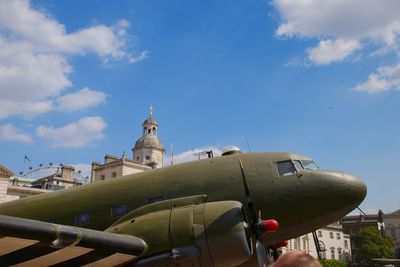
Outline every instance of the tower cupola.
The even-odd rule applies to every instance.
[[[142,137],[137,140],[134,147],[132,148],[133,156],[134,161],[139,162],[137,163],[148,165],[154,168],[158,168],[163,166],[163,159],[165,152],[165,150],[157,136],[158,132],[158,125],[157,121],[153,117],[153,109],[151,106],[149,116],[142,124]]]

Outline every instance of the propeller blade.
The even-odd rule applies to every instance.
[[[249,188],[241,159],[239,157],[239,162],[245,193],[246,202],[249,214],[251,219],[250,228],[251,232],[255,238],[256,244],[256,254],[258,262],[259,267],[266,267],[267,263],[267,256],[265,247],[262,242],[262,234],[267,233],[273,232],[277,231],[279,227],[279,223],[274,219],[264,220],[261,219],[261,210],[257,211],[256,207],[255,207],[251,193]]]
[[[267,261],[266,255],[266,251],[264,245],[263,245],[261,240],[256,240],[256,250],[258,263],[259,267],[266,267]]]
[[[250,212],[251,221],[252,225],[255,225],[259,220],[258,216],[257,215],[257,211],[255,207],[251,193],[249,189],[246,177],[244,171],[243,164],[240,158],[239,159],[239,163],[241,171],[243,183],[245,191],[246,200],[248,208],[249,214]]]

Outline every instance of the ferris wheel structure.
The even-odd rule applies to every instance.
[[[22,170],[19,174],[19,177],[26,178],[40,179],[43,178],[51,176],[55,176],[57,175],[61,176],[61,172],[63,165],[62,163],[58,165],[51,163],[47,164],[49,165],[39,164],[37,167],[29,166],[28,170],[24,172]],[[75,170],[74,168],[74,181],[75,181],[82,184],[86,184],[90,182],[90,180],[88,176],[83,175],[81,170]]]

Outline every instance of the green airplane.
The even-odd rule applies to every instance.
[[[340,219],[359,205],[365,197],[367,189],[364,183],[352,175],[336,171],[320,170],[311,158],[291,153],[234,153],[227,155],[185,163],[103,181],[0,204],[0,266],[143,266],[265,266],[268,260],[269,250],[281,246],[283,241],[308,233]]]

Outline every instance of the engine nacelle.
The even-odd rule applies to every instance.
[[[148,250],[141,261],[149,261],[149,266],[153,264],[160,265],[165,265],[177,263],[184,261],[191,266],[233,266],[238,265],[249,260],[252,255],[252,243],[248,227],[246,222],[242,204],[236,201],[219,201],[171,208],[143,214],[137,217],[128,216],[129,219],[111,227],[106,231],[116,233],[133,235],[142,239],[148,244]],[[145,264],[138,264],[138,266],[148,266]],[[161,262],[151,262],[152,260]]]

